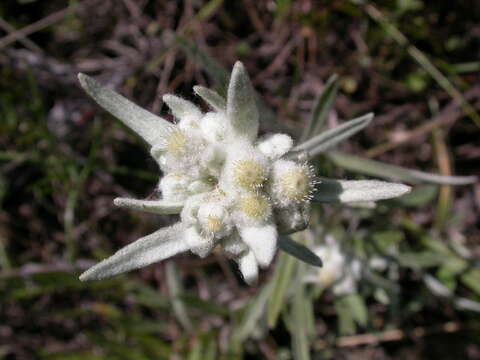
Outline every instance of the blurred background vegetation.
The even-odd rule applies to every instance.
[[[480,185],[431,185],[436,180],[393,170],[341,154],[348,154],[445,176],[480,174],[480,5],[477,0],[442,1],[406,0],[365,1],[329,0],[228,1],[216,0],[155,1],[151,0],[1,0],[0,11],[0,359],[387,359],[480,359]],[[371,126],[339,147],[344,153],[326,154],[316,162],[320,175],[353,179],[367,176],[396,178],[416,184],[412,194],[395,201],[384,201],[374,209],[333,206],[313,207],[311,230],[296,237],[313,248],[328,234],[335,236],[351,256],[365,262],[381,256],[385,264],[381,270],[371,271],[358,282],[356,292],[339,297],[327,289],[300,281],[313,270],[282,253],[270,270],[263,272],[258,287],[246,287],[233,264],[219,252],[203,260],[188,254],[104,282],[80,283],[77,274],[129,242],[174,221],[174,217],[139,214],[113,208],[112,199],[117,196],[147,197],[152,195],[160,174],[142,141],[99,108],[81,90],[75,77],[78,72],[86,73],[152,111],[169,117],[160,96],[174,92],[192,100],[192,85],[203,84],[222,91],[226,73],[238,58],[245,64],[265,104],[277,114],[261,131],[282,130],[299,135],[331,74],[338,74],[338,91],[326,119],[326,128],[373,110],[377,115]]]

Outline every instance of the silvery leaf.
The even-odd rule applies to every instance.
[[[293,240],[289,236],[283,235],[279,236],[278,243],[279,248],[287,253],[308,264],[318,267],[322,267],[322,260],[313,252],[309,249],[303,245]]]
[[[94,79],[84,74],[79,74],[78,76],[80,83],[83,88],[98,104],[115,117],[121,121],[145,140],[148,144],[153,145],[157,139],[167,132],[173,125],[162,118],[153,114],[146,110],[138,106],[129,100],[112,90],[102,86]]]
[[[169,94],[165,94],[162,98],[163,100],[170,109],[175,117],[175,118],[179,119],[183,119],[189,117],[200,119],[202,114],[199,108],[191,102],[175,95]]]
[[[444,176],[396,166],[373,160],[336,151],[330,151],[325,155],[337,165],[346,169],[364,174],[403,181],[411,183],[417,183],[424,182],[436,184],[459,185],[473,184],[479,180],[476,176]]]
[[[199,96],[214,110],[218,112],[224,112],[226,109],[226,100],[220,95],[216,92],[208,88],[201,86],[194,86],[193,88],[195,93]]]
[[[174,225],[161,229],[130,244],[116,252],[115,254],[92,267],[79,276],[81,281],[94,280],[101,280],[112,276],[155,263],[173,256],[189,249],[183,238],[183,233],[186,227],[181,222]]]
[[[227,100],[227,116],[231,124],[235,136],[245,137],[253,141],[257,137],[259,124],[259,116],[256,104],[254,92],[248,75],[242,63],[237,61],[234,66],[228,87]]]
[[[304,141],[316,135],[320,132],[324,125],[327,119],[327,117],[330,111],[338,89],[338,76],[334,73],[328,80],[322,92],[316,101],[312,112],[309,121],[303,131],[300,140]]]
[[[307,151],[311,157],[313,157],[323,152],[355,134],[364,128],[372,121],[374,115],[372,112],[365,115],[346,122],[332,129],[326,131],[297,146],[293,150],[294,152]]]
[[[182,209],[184,204],[181,202],[174,202],[163,200],[144,200],[125,198],[114,198],[114,204],[119,207],[142,211],[147,212],[161,214],[179,214]]]
[[[375,180],[344,180],[322,179],[321,180],[314,195],[313,201],[326,202],[366,202],[382,200],[397,197],[407,193],[411,190],[411,187],[403,184],[386,182]]]

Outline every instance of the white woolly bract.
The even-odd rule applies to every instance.
[[[293,139],[289,136],[285,134],[275,134],[268,137],[257,145],[258,149],[266,156],[271,159],[277,159],[281,157],[291,150],[293,146]]]
[[[233,225],[231,221],[230,216],[228,209],[223,206],[218,202],[208,202],[203,204],[199,207],[198,214],[198,220],[203,232],[212,236],[218,239],[228,236],[232,231]]]
[[[200,127],[202,134],[205,139],[211,143],[217,143],[221,142],[225,140],[228,129],[228,122],[226,118],[225,114],[216,112],[210,112],[205,114],[200,123]]]
[[[206,234],[202,232],[195,226],[191,226],[185,230],[184,235],[184,240],[188,246],[191,252],[201,257],[205,257],[211,252],[215,245],[214,239],[212,235]]]
[[[186,176],[182,174],[172,173],[165,176],[160,180],[159,187],[162,193],[163,199],[171,201],[184,201],[189,195],[187,190],[189,183],[190,179]]]
[[[243,227],[239,228],[239,232],[242,239],[252,251],[259,265],[266,268],[271,262],[275,253],[277,244],[277,238],[278,236],[276,228],[272,223],[261,227]]]
[[[237,261],[239,265],[239,269],[246,283],[250,285],[254,285],[258,278],[258,263],[253,251],[249,250],[238,258]]]

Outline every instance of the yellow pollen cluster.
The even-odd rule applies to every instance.
[[[206,220],[206,225],[205,223],[206,230],[213,233],[218,232],[221,230],[222,226],[222,221],[220,218],[213,216],[208,216]]]
[[[174,155],[178,155],[181,154],[184,150],[187,142],[187,138],[185,134],[182,130],[178,129],[176,129],[171,132],[167,142],[167,152]]]
[[[281,185],[282,193],[290,200],[298,202],[308,200],[311,190],[311,185],[312,185],[310,177],[306,169],[302,168],[298,168],[289,171],[284,175],[281,181]]]
[[[268,209],[268,200],[260,195],[254,194],[249,194],[242,197],[239,203],[239,207],[242,212],[249,217],[254,218],[261,218],[266,216]]]
[[[239,160],[235,162],[233,174],[235,183],[245,189],[253,190],[254,189],[262,186],[266,179],[266,171],[263,165],[255,160],[249,159]]]

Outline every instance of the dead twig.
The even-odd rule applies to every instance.
[[[24,27],[23,28],[10,33],[10,34],[0,39],[0,49],[1,49],[34,33],[59,22],[74,11],[78,9],[81,4],[76,4],[67,7],[52,14],[38,21]]]

